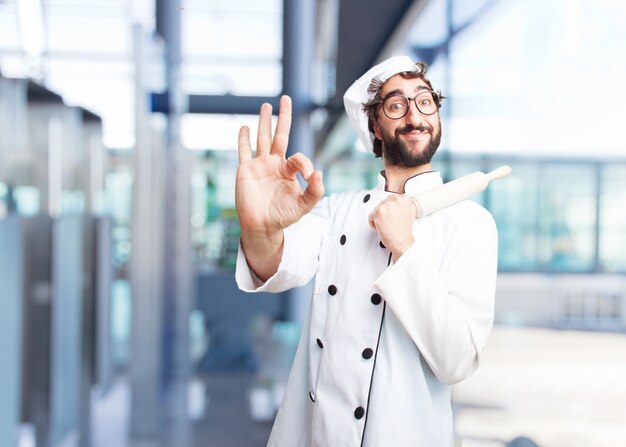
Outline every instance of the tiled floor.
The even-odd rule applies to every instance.
[[[119,380],[105,398],[98,399],[93,408],[92,437],[95,447],[265,447],[271,428],[271,422],[254,422],[250,416],[247,397],[247,393],[253,377],[250,372],[231,371],[225,372],[213,373],[203,378],[205,386],[205,414],[191,424],[190,442],[186,443],[179,439],[172,440],[172,434],[164,434],[161,439],[128,439],[129,409],[130,393],[126,380]]]
[[[249,372],[224,372],[222,373],[212,373],[205,378],[206,390],[208,398],[208,403],[204,418],[200,421],[194,424],[194,447],[265,447],[271,428],[271,422],[254,422],[250,416],[247,394],[252,378]]]
[[[496,327],[484,352],[482,363],[476,374],[454,388],[454,398],[456,405],[456,430],[464,438],[463,447],[499,447],[514,438],[523,435],[529,437],[542,447],[624,447],[626,437],[626,334],[617,334],[525,328]]]
[[[481,366],[474,375],[454,388],[456,432],[463,437],[463,447],[502,447],[516,437],[527,436],[541,447],[624,447],[626,436],[626,334],[562,331],[542,329],[496,327],[484,352]],[[96,413],[101,417],[94,427],[95,447],[260,447],[265,447],[272,424],[255,422],[250,416],[247,395],[253,376],[248,372],[219,372],[204,377],[206,402],[204,415],[192,425],[192,440],[187,446],[182,446],[179,440],[152,443],[128,442],[125,436],[128,416],[128,388],[121,381],[104,403],[100,401]]]

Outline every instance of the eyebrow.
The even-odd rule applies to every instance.
[[[395,95],[399,95],[404,96],[403,90],[399,89],[395,89],[383,95],[383,98],[387,98],[387,97]],[[419,85],[416,90],[419,91],[425,90],[427,91],[431,91],[428,87],[423,85]]]

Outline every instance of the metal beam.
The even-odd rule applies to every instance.
[[[314,71],[313,63],[315,52],[315,22],[317,14],[315,0],[283,0],[283,93],[292,97],[293,115],[287,156],[299,152],[312,159],[314,154],[314,135],[310,120],[310,111],[312,107],[312,75]],[[283,313],[282,317],[289,320],[302,321],[312,293],[311,289],[305,287],[291,290],[285,293],[281,305]]]
[[[162,218],[157,218],[162,214],[161,181],[154,166],[159,166],[162,156],[160,151],[152,149],[147,101],[144,95],[146,74],[145,54],[147,53],[145,36],[140,24],[133,26],[135,91],[135,143],[133,161],[133,183],[132,252],[130,267],[130,273],[132,296],[131,355],[129,359],[129,371],[131,391],[130,422],[130,432],[131,440],[139,439],[146,440],[159,439],[162,418],[160,397],[161,393],[161,348],[160,344],[162,321],[162,288],[160,283],[161,273],[159,269],[162,256],[160,248],[160,231],[163,226]]]
[[[268,97],[264,96],[204,95],[188,95],[188,105],[184,113],[201,114],[258,114],[260,105],[265,102],[272,104],[275,111],[278,108],[279,98],[274,96]],[[168,101],[169,97],[166,93],[153,93],[151,96],[152,108],[152,112],[163,113],[170,114],[169,105]]]
[[[182,447],[190,445],[191,428],[187,413],[187,389],[191,374],[191,361],[189,353],[189,316],[192,307],[193,291],[193,267],[191,263],[191,186],[189,182],[191,176],[190,153],[181,145],[180,122],[182,114],[188,109],[187,98],[182,92],[181,0],[157,0],[157,33],[162,36],[165,43],[168,105],[166,167],[164,172],[165,194],[162,198],[165,213],[162,217],[168,230],[163,233],[164,253],[162,273],[164,291],[163,340],[163,392],[169,420],[173,422],[170,431],[170,444]]]
[[[30,80],[29,79],[28,84],[27,97],[29,102],[45,103],[62,104],[64,103],[63,99],[60,95],[49,90],[45,87]]]
[[[283,93],[291,96],[293,104],[293,114],[296,119],[311,107],[311,99],[313,64],[315,49],[315,30],[316,4],[314,0],[303,0],[299,1],[283,0],[283,62],[282,66],[283,82]],[[304,130],[297,127],[292,129],[292,137],[298,134]]]

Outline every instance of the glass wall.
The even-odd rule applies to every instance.
[[[539,185],[539,173],[538,166],[531,162],[510,162],[514,174],[500,182],[496,182],[489,187],[489,207],[498,225],[499,235],[499,263],[500,270],[514,270],[524,272],[534,271],[539,269],[538,259],[537,255],[539,246],[537,230],[538,221]],[[498,164],[492,162],[490,168]]]
[[[599,252],[600,268],[607,272],[626,272],[626,266],[626,217],[626,164],[611,164],[604,167],[601,179],[601,190],[599,212],[600,219],[599,224]]]
[[[486,205],[492,212],[499,226],[500,242],[500,271],[522,272],[581,273],[612,273],[625,271],[626,253],[618,248],[626,227],[626,217],[617,204],[620,200],[624,204],[625,183],[617,176],[624,173],[625,162],[616,165],[605,162],[549,161],[538,160],[523,162],[512,162],[513,174],[510,178],[494,183],[486,192]]]
[[[538,244],[537,259],[540,269],[551,271],[583,272],[596,270],[595,259],[596,208],[598,201],[596,186],[596,165],[577,165],[546,163],[539,166],[540,189],[538,200]]]
[[[128,366],[130,351],[132,297],[129,279],[130,275],[130,262],[132,251],[132,233],[133,187],[132,152],[123,150],[110,151],[111,161],[111,167],[105,178],[105,192],[106,209],[110,212],[112,227],[111,235],[112,249],[112,260],[114,271],[114,278],[111,294],[111,326],[112,360],[117,370],[123,371]]]
[[[626,194],[626,161],[608,162],[595,160],[550,160],[539,158],[506,158],[483,156],[454,155],[443,153],[435,157],[432,167],[441,172],[445,182],[475,171],[487,172],[505,164],[512,166],[512,175],[492,183],[485,192],[471,198],[489,209],[497,222],[499,234],[499,270],[503,272],[584,273],[626,273]],[[230,271],[234,266],[239,230],[234,203],[234,182],[237,164],[236,152],[220,151],[199,151],[192,183],[193,193],[192,227],[195,258],[201,268],[222,268]],[[363,152],[357,152],[331,163],[324,173],[326,194],[376,187],[378,173],[383,168],[381,161]]]
[[[237,167],[237,154],[232,151],[218,151],[198,151],[191,182],[192,192],[192,209],[191,218],[193,251],[195,264],[201,271],[224,270],[234,270],[239,242],[240,230],[235,205],[235,179]]]
[[[504,272],[585,273],[626,273],[626,202],[626,160],[613,162],[594,160],[551,160],[540,158],[505,158],[486,156],[453,155],[449,153],[441,153],[434,158],[433,165],[447,181],[475,171],[487,172],[503,164],[511,165],[513,173],[509,177],[492,183],[485,192],[471,198],[489,209],[497,222],[499,233],[499,271]],[[229,151],[200,151],[192,183],[194,192],[192,221],[195,257],[199,266],[233,269],[239,231],[234,203],[234,181],[237,163],[236,153]],[[376,187],[378,173],[383,167],[381,161],[363,152],[357,152],[329,164],[324,173],[326,194]]]
[[[0,183],[0,219],[5,217],[8,213],[9,204],[8,203],[9,198],[8,197],[8,188],[6,184],[1,182]]]
[[[433,161],[434,168],[441,172],[445,182],[475,171],[487,172],[506,163],[512,167],[512,176],[492,183],[485,192],[471,198],[489,209],[495,218],[499,231],[499,270],[503,272],[596,273],[626,271],[626,201],[626,161],[613,163],[588,160],[549,160],[538,158],[514,159],[457,155],[443,153],[437,155]],[[368,154],[358,153],[353,156],[333,163],[325,173],[325,185],[328,194],[350,190],[375,187],[377,175],[383,165]]]

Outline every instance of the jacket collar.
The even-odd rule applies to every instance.
[[[412,196],[443,184],[442,178],[439,172],[433,171],[429,171],[418,174],[407,179],[404,185],[404,193]],[[381,171],[378,176],[378,185],[377,189],[387,191],[386,186],[386,181],[385,172]]]

